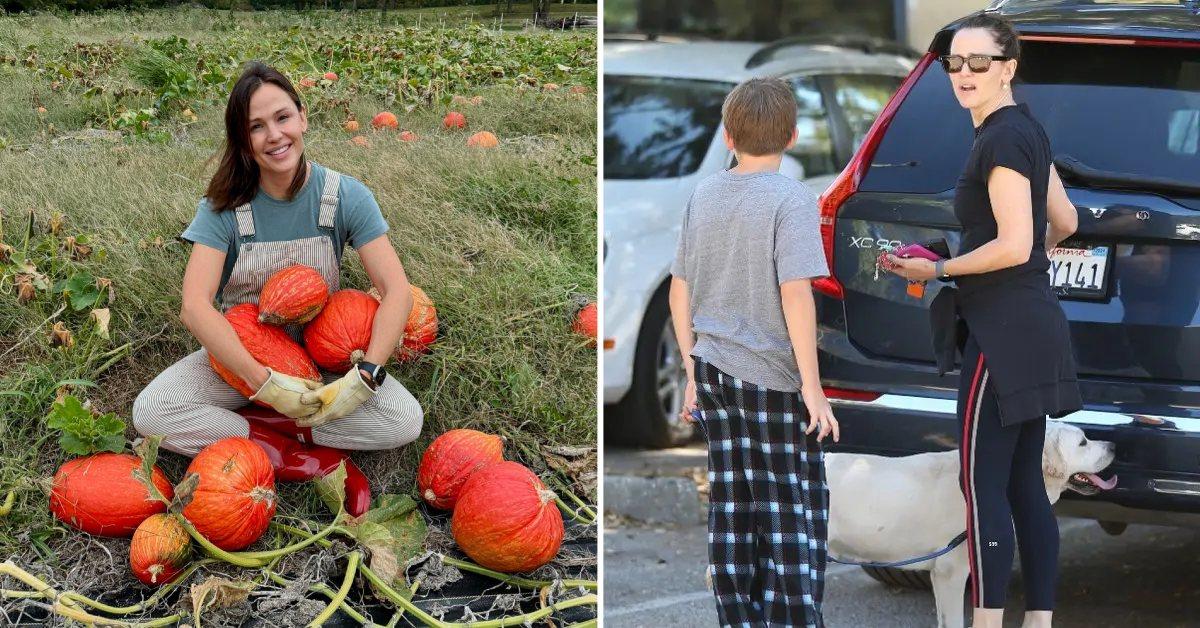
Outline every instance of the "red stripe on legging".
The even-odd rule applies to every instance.
[[[973,410],[983,367],[984,357],[980,352],[964,415],[964,425],[961,446],[964,483],[963,490],[966,503],[967,524],[966,528],[969,560],[969,569],[972,597],[972,608],[979,607],[979,586],[975,560],[973,527],[972,516],[973,510],[970,487],[972,483],[970,474],[972,469],[968,455],[971,431],[975,428],[972,424]]]

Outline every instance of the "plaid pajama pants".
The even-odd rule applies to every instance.
[[[828,494],[822,449],[814,434],[806,436],[807,412],[799,395],[764,388],[729,375],[701,359],[694,357],[700,427],[708,439],[710,496],[709,525],[709,547],[712,581],[720,623],[724,626],[797,626],[820,628],[824,625],[821,611],[827,550]]]

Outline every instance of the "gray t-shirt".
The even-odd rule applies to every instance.
[[[800,389],[800,377],[782,309],[780,285],[788,280],[828,276],[828,268],[820,235],[817,196],[803,183],[777,173],[737,174],[728,170],[714,174],[700,182],[687,205],[672,274],[688,282],[693,329],[697,337],[692,353],[734,377],[775,390],[794,393]]]
[[[308,180],[291,201],[283,201],[272,197],[260,188],[251,202],[256,234],[247,241],[266,242],[294,240],[330,233],[319,228],[320,198],[327,170],[314,162]],[[339,264],[345,244],[349,243],[356,249],[385,233],[389,228],[373,195],[363,183],[343,173],[338,194],[339,206],[332,235],[334,251]],[[235,210],[231,209],[220,213],[213,212],[208,198],[201,198],[194,219],[180,237],[190,242],[203,244],[227,252],[217,295],[219,301],[238,256],[238,232]]]

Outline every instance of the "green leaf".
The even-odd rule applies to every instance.
[[[115,453],[120,453],[124,451],[126,441],[123,434],[111,434],[100,436],[96,444],[96,448],[103,451],[109,451]]]
[[[83,407],[80,401],[74,395],[66,395],[61,403],[54,404],[47,418],[47,426],[54,429],[71,429],[79,424],[80,420],[90,420],[91,415],[90,411]]]
[[[64,432],[59,439],[60,446],[66,453],[78,456],[83,456],[93,453],[92,444],[90,439],[85,440],[76,434],[71,432]]]
[[[96,431],[102,435],[123,435],[125,431],[125,423],[113,413],[109,413],[96,418],[94,422]]]
[[[360,517],[349,520],[345,526],[358,542],[370,552],[370,567],[390,584],[407,584],[399,581],[403,573],[403,566],[412,558],[422,552],[427,534],[427,525],[417,506],[416,501],[409,495],[384,494],[380,496],[376,506]]]
[[[147,488],[150,496],[170,506],[170,503],[152,481],[154,467],[157,457],[158,449],[163,436],[158,434],[146,437],[135,446],[134,451],[142,460],[141,467],[134,471],[133,476]]]
[[[345,483],[347,475],[344,461],[339,464],[338,468],[323,477],[319,477],[314,481],[318,495],[322,501],[336,517],[344,511],[345,493]]]

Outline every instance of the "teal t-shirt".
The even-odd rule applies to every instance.
[[[246,241],[265,242],[295,240],[331,233],[318,227],[321,193],[325,184],[326,169],[313,162],[309,179],[292,201],[284,201],[271,197],[260,188],[251,203],[256,233]],[[388,232],[388,226],[372,193],[362,182],[343,173],[338,194],[339,205],[332,234],[333,247],[339,266],[344,246],[348,242],[356,249]],[[201,198],[194,219],[180,237],[192,243],[199,243],[227,252],[216,298],[219,300],[237,259],[239,240],[235,209],[214,213],[208,198]]]

